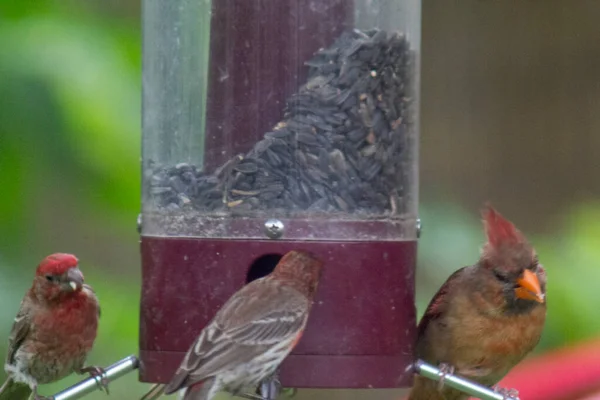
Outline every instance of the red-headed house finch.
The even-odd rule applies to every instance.
[[[84,283],[84,277],[78,266],[78,259],[71,254],[57,253],[45,258],[38,266],[32,286],[24,297],[10,333],[5,368],[8,378],[0,389],[0,400],[27,400],[33,390],[35,400],[44,398],[37,393],[38,385],[55,382],[74,372],[81,374],[88,372],[95,376],[103,371],[97,367],[84,367],[87,354],[91,350],[96,337],[100,310],[98,301],[91,287]]]
[[[157,397],[164,391],[168,395],[182,388],[183,400],[211,400],[218,391],[225,390],[233,394],[240,394],[245,388],[254,387],[275,375],[277,368],[298,342],[304,330],[321,274],[322,262],[310,254],[302,251],[291,251],[282,258],[272,273],[265,277],[250,282],[237,292],[226,302],[213,319],[203,330],[192,345],[170,383],[165,387],[156,384],[142,399],[152,399]]]
[[[450,276],[431,301],[418,327],[417,356],[427,362],[441,365],[443,372],[453,372],[487,386],[495,385],[536,346],[540,339],[545,322],[546,310],[545,296],[546,274],[533,248],[521,232],[492,208],[488,207],[483,213],[487,242],[483,247],[479,261],[475,265],[462,268]],[[449,400],[466,399],[470,397],[454,389],[445,387],[423,377],[417,376],[408,400]],[[496,389],[507,394],[516,395],[515,390]]]

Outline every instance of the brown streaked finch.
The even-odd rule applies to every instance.
[[[84,367],[86,356],[92,348],[97,332],[100,308],[97,298],[90,286],[84,283],[84,277],[78,266],[78,259],[71,254],[55,253],[47,257],[39,264],[31,287],[24,297],[10,333],[5,368],[8,378],[0,389],[0,399],[23,400],[28,399],[33,390],[35,399],[45,399],[38,392],[38,385],[55,382],[75,372],[79,374],[89,373],[94,376],[102,376],[103,370],[98,367]],[[102,379],[102,385],[107,390],[107,383]]]
[[[284,255],[272,273],[249,283],[233,295],[222,307],[213,319],[202,331],[190,348],[170,382],[164,388],[157,384],[142,399],[154,399],[163,392],[168,394],[181,390],[183,400],[211,400],[217,392],[224,390],[236,395],[242,395],[244,389],[254,388],[268,380],[275,381],[278,367],[299,341],[305,328],[321,274],[322,262],[310,254],[302,251],[291,251]]]
[[[479,261],[474,265],[460,269],[450,276],[431,301],[419,325],[416,351],[418,357],[429,363],[438,364],[444,373],[451,372],[490,387],[495,385],[536,346],[540,339],[546,316],[546,301],[545,297],[546,275],[534,249],[521,232],[489,205],[483,213],[487,241],[483,247]],[[440,384],[417,375],[409,400],[462,400],[470,397],[457,390],[443,386],[443,376]],[[493,387],[505,395],[517,396],[517,391]]]

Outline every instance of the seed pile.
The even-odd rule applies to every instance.
[[[284,118],[247,153],[235,156],[211,174],[201,173],[196,166],[184,163],[173,166],[151,166],[149,188],[151,197],[160,209],[173,210],[190,207],[198,211],[210,213],[226,212],[236,215],[249,215],[260,210],[280,211],[285,214],[303,212],[389,215],[396,213],[410,175],[403,152],[407,150],[413,123],[411,92],[414,65],[406,38],[402,34],[375,30],[364,32],[355,30],[344,33],[330,48],[320,50],[306,64],[309,68],[308,81],[287,102]]]

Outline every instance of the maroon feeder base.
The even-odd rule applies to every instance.
[[[145,382],[165,383],[169,381],[194,339],[231,295],[250,280],[270,272],[279,257],[291,250],[308,250],[324,261],[324,272],[306,330],[299,344],[283,364],[280,377],[284,387],[309,388],[384,388],[407,387],[411,385],[416,319],[414,292],[414,277],[417,241],[355,242],[315,242],[272,240],[214,240],[190,238],[145,237],[141,241],[143,276],[140,323],[140,381]]]

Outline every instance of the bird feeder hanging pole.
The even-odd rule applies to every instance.
[[[452,374],[446,374],[436,367],[426,363],[419,359],[414,366],[416,373],[422,376],[439,382],[443,376],[444,381],[444,385],[454,388],[479,399],[486,400],[518,400],[520,398],[503,395],[502,393],[496,392],[487,387],[478,384],[471,381]]]
[[[79,399],[99,388],[98,383],[99,377],[89,377],[70,387],[48,398],[51,400],[74,400]],[[106,368],[103,376],[109,383],[138,368],[139,365],[137,357],[131,355],[123,359]]]

